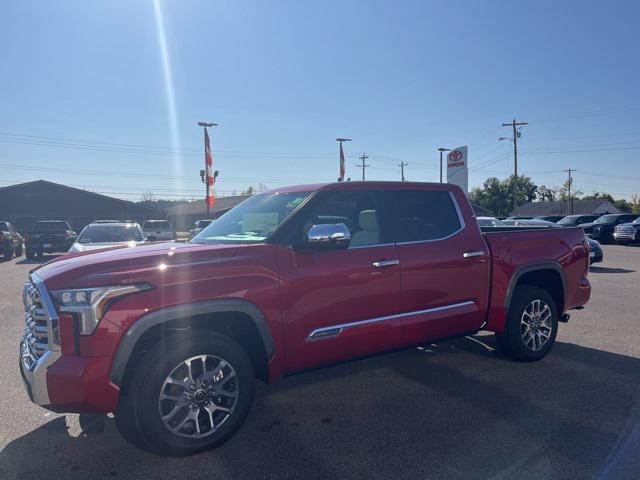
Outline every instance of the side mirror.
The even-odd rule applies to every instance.
[[[347,248],[351,240],[351,235],[349,230],[344,223],[339,223],[337,224],[329,224],[313,225],[310,229],[307,235],[307,240],[309,245],[322,248]]]
[[[146,240],[150,242],[153,242],[157,240],[155,236],[151,235],[147,235]]]

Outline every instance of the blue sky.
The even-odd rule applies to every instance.
[[[639,1],[241,1],[235,0],[159,1],[160,23],[154,0],[96,2],[76,1],[4,2],[0,23],[0,40],[4,46],[0,66],[0,185],[43,178],[136,200],[147,190],[166,198],[197,198],[204,189],[197,174],[202,166],[202,132],[195,123],[201,119],[221,124],[211,132],[216,170],[220,170],[217,192],[224,195],[260,182],[269,186],[335,180],[338,173],[336,136],[350,136],[354,141],[346,145],[348,177],[361,178],[355,154],[369,153],[367,179],[400,179],[398,162],[407,161],[406,177],[411,180],[437,181],[437,147],[469,145],[470,187],[490,176],[506,177],[514,168],[509,143],[496,140],[510,131],[500,125],[514,118],[530,122],[522,131],[519,170],[540,184],[559,185],[567,178],[561,170],[574,167],[576,187],[586,192],[609,191],[622,198],[640,192],[640,54]]]

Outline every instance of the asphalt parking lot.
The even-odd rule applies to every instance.
[[[216,450],[188,458],[159,458],[130,447],[117,433],[112,417],[97,415],[55,415],[30,403],[22,386],[17,363],[17,345],[23,326],[21,291],[28,270],[37,264],[20,258],[0,265],[0,479],[60,478],[174,478],[319,479],[348,478],[377,479],[497,478],[640,479],[640,281],[640,247],[604,246],[605,262],[592,270],[593,297],[585,310],[573,312],[569,324],[561,325],[556,346],[550,355],[536,364],[516,364],[496,354],[492,335],[481,335],[372,358],[286,378],[274,385],[258,385],[254,408],[242,430],[226,444]]]

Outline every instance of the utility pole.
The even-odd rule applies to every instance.
[[[368,155],[364,154],[358,158],[361,158],[362,164],[355,166],[363,168],[362,169],[362,181],[365,181],[365,168],[370,166],[364,162],[370,157]]]
[[[567,182],[568,190],[568,209],[570,213],[568,214],[573,214],[573,205],[571,193],[572,181],[572,177],[571,173],[576,171],[577,170],[573,169],[570,168],[563,171],[568,172],[568,184]]]
[[[517,140],[519,137],[519,133],[517,129],[518,126],[528,125],[528,122],[516,122],[515,117],[512,122],[508,123],[503,123],[502,126],[511,126],[513,130],[514,159],[514,175],[515,175],[513,188],[514,204],[513,215],[516,216],[517,214],[517,200],[518,188],[517,183],[518,179],[517,160]]]
[[[451,151],[451,149],[441,147],[437,149],[440,153],[440,183],[443,183],[443,152],[447,151]]]
[[[198,122],[198,126],[203,127],[204,133],[205,163],[205,169],[200,171],[201,180],[205,185],[205,196],[206,212],[207,218],[210,218],[210,211],[209,198],[212,192],[212,188],[214,180],[217,175],[212,173],[212,155],[210,149],[210,145],[208,141],[207,127],[217,126],[219,124],[206,122]],[[211,161],[211,164],[208,162]]]
[[[405,180],[404,171],[404,167],[409,165],[407,164],[409,163],[404,163],[402,160],[401,162],[398,166],[402,167],[401,168],[401,181],[404,182]]]

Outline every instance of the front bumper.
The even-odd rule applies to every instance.
[[[67,412],[82,413],[99,412],[106,413],[114,410],[118,399],[119,389],[109,381],[111,356],[107,355],[86,357],[88,356],[63,354],[60,340],[59,319],[43,280],[34,271],[24,290],[25,312],[25,331],[19,343],[19,367],[27,393],[32,402],[55,412]]]
[[[48,350],[41,357],[35,361],[31,363],[31,356],[26,337],[23,336],[20,343],[19,360],[21,375],[28,394],[31,401],[41,406],[46,406],[51,404],[47,384],[47,370],[61,355],[60,351]]]
[[[63,355],[58,351],[46,351],[31,367],[25,357],[28,353],[27,346],[23,337],[20,346],[20,369],[27,394],[33,403],[58,413],[106,413],[114,411],[118,401],[119,389],[108,381],[111,361],[110,357],[84,357],[72,355]]]
[[[636,240],[636,232],[634,229],[634,232],[615,232],[613,236],[615,241],[622,243],[628,243],[632,242]]]
[[[590,264],[602,262],[603,260],[603,254],[602,250],[597,250],[599,251],[591,251],[590,254]]]

